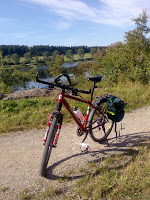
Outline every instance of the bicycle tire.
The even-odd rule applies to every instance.
[[[49,161],[53,146],[53,143],[57,129],[57,124],[58,120],[57,117],[54,117],[52,120],[52,122],[49,130],[48,137],[46,141],[46,142],[42,158],[40,169],[40,176],[45,176],[47,167]]]
[[[91,110],[88,121],[89,121],[89,128],[91,129],[93,130],[88,131],[93,141],[98,142],[102,142],[107,139],[107,138],[112,130],[114,123],[112,120],[108,119],[107,114],[107,98],[105,99],[102,100],[104,101],[98,101],[98,103],[96,103],[101,112],[105,115],[104,116],[101,114],[94,108]],[[97,125],[99,123],[103,124],[100,126]],[[94,128],[94,126],[98,128],[93,129],[92,128]]]

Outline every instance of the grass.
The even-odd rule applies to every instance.
[[[34,195],[29,193],[30,192],[26,189],[25,189],[18,195],[18,199],[21,200],[32,200],[34,197]]]
[[[57,188],[59,187],[53,187],[49,186],[45,191],[40,193],[39,195],[39,192],[37,196],[37,193],[34,192],[34,194],[29,190],[28,189],[24,189],[18,196],[18,200],[40,200],[38,199],[42,200],[54,198],[55,200],[55,197],[59,197],[63,192],[62,188],[61,187]],[[34,190],[33,187],[32,189]]]
[[[143,85],[139,83],[125,82],[127,83],[120,83],[113,87],[109,87],[109,86],[102,89],[102,93],[106,93],[113,94],[120,97],[125,102],[128,104],[126,108],[126,110],[130,111],[134,109],[141,108],[141,107],[150,105],[150,86],[149,84],[145,85]],[[97,95],[99,94],[98,92]]]
[[[48,199],[53,198],[57,196],[57,197],[63,193],[63,192],[62,188],[54,187],[49,187],[46,191],[41,194],[41,198],[46,199]]]
[[[83,59],[86,59],[91,58],[91,53],[85,53]],[[78,60],[81,59],[79,55],[78,54],[74,54],[73,56],[74,60]]]
[[[69,200],[73,199],[96,200],[122,200],[126,199],[139,200],[149,200],[150,194],[150,158],[150,140],[142,143],[135,147],[129,148],[126,153],[117,155],[113,155],[107,158],[105,158],[101,161],[96,163],[89,163],[81,168],[77,169],[73,172],[70,173],[76,175],[82,173],[82,177],[77,179],[76,181],[70,180],[65,179],[64,182],[58,180],[56,183],[57,186],[50,186],[46,187],[43,185],[42,192],[32,194],[34,192],[23,193],[19,200],[33,199],[42,199],[46,200],[51,199],[65,199]]]
[[[0,101],[0,134],[6,133],[6,132],[26,129],[33,128],[37,128],[37,129],[46,127],[48,118],[50,113],[55,109],[57,101],[54,104],[55,97],[40,97],[38,98],[28,99],[14,100],[4,101]],[[98,87],[95,92],[95,96],[98,96],[102,94],[113,94],[118,96],[128,104],[125,111],[128,111],[145,106],[150,105],[150,85],[145,85],[145,86],[138,84],[129,83],[125,84],[120,83],[119,85],[112,87],[106,87],[105,85],[101,85],[99,89]],[[87,104],[82,103],[73,101],[68,101],[72,109],[75,106],[79,107],[84,114],[86,113]],[[64,115],[64,122],[70,122],[71,120],[70,115],[63,107],[62,112]],[[83,95],[84,99],[88,99],[89,95]]]
[[[0,188],[0,192],[4,192],[3,193],[7,191],[9,188],[8,186],[1,186]]]
[[[74,54],[73,56],[73,60],[76,61],[80,60],[81,58],[78,54]],[[83,60],[91,58],[91,54],[89,53],[85,53],[83,59],[82,57]],[[64,60],[65,62],[69,62],[70,61],[67,57],[66,59],[66,56],[64,56]]]
[[[1,132],[3,132],[19,130],[25,129],[33,127],[42,128],[42,126],[46,124],[47,119],[49,111],[49,109],[52,110],[53,102],[51,99],[47,98],[41,98],[28,99],[24,99],[16,101],[11,100],[7,101],[1,101],[0,104],[0,112],[2,116],[1,117],[0,122],[1,120],[0,128]]]
[[[84,55],[83,59],[86,59],[91,58],[91,53],[84,53]],[[77,54],[73,54],[73,60],[76,61],[80,59],[81,59],[79,55]],[[23,63],[25,60],[25,58],[23,57],[20,58],[20,63]],[[43,56],[37,56],[39,60],[43,60]],[[65,55],[64,57],[65,61],[70,61],[68,58],[67,59]],[[34,56],[31,60],[31,62],[34,62]]]

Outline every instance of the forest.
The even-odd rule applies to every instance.
[[[73,55],[74,54],[77,54],[78,49],[83,49],[84,53],[90,53],[92,47],[93,48],[97,49],[98,48],[102,49],[107,47],[99,46],[90,47],[86,46],[73,46],[69,47],[65,46],[58,46],[40,45],[36,45],[31,47],[24,45],[0,45],[0,51],[1,51],[3,56],[10,56],[15,53],[19,55],[19,57],[20,57],[24,56],[25,53],[30,52],[32,56],[44,56],[42,55],[46,52],[48,52],[49,56],[51,56],[53,52],[57,50],[60,53],[58,54],[63,54],[65,55],[68,50],[72,50]]]

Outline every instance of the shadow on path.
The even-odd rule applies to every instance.
[[[150,139],[150,135],[148,135],[150,132],[149,130],[149,132],[145,132],[133,133],[132,134],[119,136],[118,138],[113,137],[108,140],[110,145],[108,148],[108,146],[104,149],[97,150],[95,151],[91,151],[87,153],[80,153],[72,155],[61,160],[53,164],[49,167],[47,168],[47,172],[45,178],[53,180],[58,180],[56,179],[62,178],[62,176],[56,175],[53,174],[53,170],[58,166],[65,162],[70,160],[70,159],[85,155],[86,154],[88,154],[88,156],[92,157],[92,160],[88,162],[91,163],[101,162],[105,158],[109,156],[111,156],[117,153],[118,154],[123,154],[125,155],[129,153],[129,151],[131,156],[132,154],[132,158],[124,165],[123,164],[124,167],[128,165],[131,161],[133,161],[138,154],[138,150],[132,150],[128,148],[130,147],[137,146],[142,140],[145,141]],[[74,176],[65,176],[65,179],[70,180],[78,179],[83,177],[86,175],[76,175]],[[122,168],[122,165],[120,165],[117,169]],[[103,145],[107,144],[107,142],[104,142]]]
[[[132,147],[138,145],[143,139],[144,141],[150,139],[150,131],[146,132],[142,132],[134,133],[126,135],[119,136],[118,138],[113,137],[113,138],[108,139],[110,146],[117,147]]]

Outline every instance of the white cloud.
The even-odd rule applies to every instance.
[[[68,20],[67,22],[61,22],[58,26],[59,29],[63,28],[63,24],[65,28],[69,28],[69,22],[72,20],[85,20],[93,22],[105,24],[109,24],[115,26],[122,26],[131,24],[131,18],[136,17],[142,12],[142,9],[147,8],[148,11],[150,8],[150,4],[149,0],[128,0],[124,1],[118,0],[94,0],[96,1],[98,6],[96,7],[89,5],[81,0],[23,0],[30,2],[38,4],[46,7],[52,12]]]
[[[65,30],[69,28],[70,27],[70,23],[66,21],[61,21],[58,25],[58,27],[57,25],[58,30]]]
[[[16,38],[21,39],[26,38],[30,35],[26,33],[18,33],[14,36],[16,36]]]
[[[126,25],[131,24],[131,18],[138,17],[140,13],[141,14],[143,9],[148,9],[146,10],[150,11],[150,4],[149,0],[128,0],[124,1],[116,0],[99,0],[99,2],[101,2],[105,5],[103,8],[103,13],[105,17],[105,20],[109,22],[109,20],[111,25],[111,18],[113,24],[113,21],[115,26],[115,23],[122,26],[122,25]]]
[[[53,37],[49,34],[44,34],[44,35],[39,32],[38,35],[36,31],[36,33],[34,32],[25,32],[27,33],[23,32],[19,32],[21,33],[12,34],[14,38],[19,39],[29,39],[30,37],[34,37],[34,39],[40,39],[38,40],[45,39],[49,39]]]

